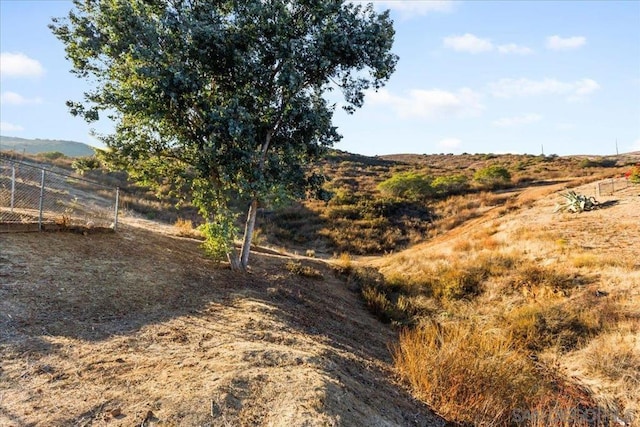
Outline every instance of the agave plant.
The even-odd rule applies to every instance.
[[[589,211],[595,209],[599,207],[599,202],[593,197],[588,197],[584,195],[578,194],[574,191],[570,191],[561,195],[566,199],[564,204],[557,204],[554,212],[567,211],[575,213],[579,213],[585,211]]]

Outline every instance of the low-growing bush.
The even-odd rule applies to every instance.
[[[498,188],[509,184],[511,180],[511,174],[505,167],[498,165],[492,165],[478,170],[474,174],[474,180],[484,187],[491,188]]]
[[[601,313],[594,311],[582,311],[565,304],[546,305],[539,303],[533,303],[516,308],[508,314],[508,329],[512,334],[514,338],[524,349],[537,352],[547,348],[554,347],[561,352],[570,351],[584,344],[603,329],[605,320],[601,318]]]
[[[48,160],[55,160],[59,159],[64,158],[66,157],[64,153],[56,151],[51,151],[53,152],[43,152],[38,155]]]
[[[323,277],[321,271],[308,265],[304,265],[299,261],[289,261],[286,265],[286,269],[292,273],[298,275],[314,279],[322,279]]]
[[[582,168],[594,168],[598,167],[603,168],[609,168],[617,166],[617,161],[613,159],[608,159],[604,158],[600,159],[590,159],[586,158],[581,161],[579,165]]]
[[[394,174],[391,178],[384,181],[378,185],[378,189],[385,195],[391,196],[413,201],[423,200],[433,195],[434,191],[431,185],[432,178],[426,175],[411,171]]]
[[[97,157],[94,156],[90,157],[82,157],[77,159],[73,161],[72,166],[76,173],[82,175],[91,170],[99,169],[102,166],[100,161]]]
[[[437,195],[441,197],[449,195],[460,194],[469,189],[469,180],[465,175],[459,174],[454,175],[442,176],[436,178],[432,181],[431,185]]]
[[[585,417],[565,416],[559,421],[553,414],[575,414],[577,409],[594,412],[601,411],[587,391],[568,382],[554,369],[536,361],[525,352],[521,351],[511,335],[466,322],[437,323],[428,322],[419,327],[403,331],[400,336],[399,343],[392,348],[395,366],[420,398],[449,420],[465,425],[492,426],[511,426],[519,425],[537,427],[556,425],[571,427],[594,425]]]
[[[625,178],[629,180],[630,182],[635,183],[640,183],[640,164],[634,166],[629,170],[625,173]]]

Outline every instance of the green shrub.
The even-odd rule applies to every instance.
[[[39,155],[48,160],[55,160],[66,157],[64,153],[56,151],[51,151],[53,152],[49,152],[39,153],[41,154]]]
[[[484,186],[495,188],[508,184],[511,180],[511,175],[509,171],[504,167],[499,165],[492,165],[487,167],[477,170],[474,175],[474,180],[480,184]]]
[[[431,185],[432,180],[429,176],[415,172],[406,172],[398,173],[378,185],[378,189],[384,194],[389,196],[401,198],[414,201],[423,200],[433,195],[434,191]]]
[[[615,167],[617,163],[615,159],[590,159],[586,158],[588,159],[583,159],[580,163],[580,168],[592,168],[597,167],[606,168]]]
[[[101,167],[101,162],[97,157],[94,156],[90,157],[82,157],[77,159],[72,162],[72,167],[79,175],[83,175],[88,171],[98,169]]]
[[[436,178],[432,181],[431,185],[436,193],[440,196],[445,196],[453,194],[458,194],[462,193],[469,188],[469,183],[467,177],[461,174],[455,174],[457,175],[441,176]]]
[[[235,218],[231,215],[216,215],[212,220],[203,224],[198,227],[198,232],[199,230],[206,239],[201,245],[207,254],[217,261],[224,261],[234,249],[234,245],[233,241],[237,233],[237,228],[235,224]]]

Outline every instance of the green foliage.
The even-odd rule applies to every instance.
[[[220,261],[227,259],[229,255],[233,252],[234,239],[238,231],[235,225],[234,216],[229,214],[223,214],[215,216],[212,220],[205,223],[197,228],[205,238],[202,246],[206,253],[214,259]]]
[[[101,162],[97,157],[94,156],[90,157],[82,157],[77,159],[73,161],[72,166],[76,173],[82,175],[88,171],[98,169],[101,167]]]
[[[474,180],[484,186],[496,188],[504,185],[509,183],[511,179],[511,175],[509,171],[504,167],[499,165],[493,165],[477,170],[474,174]]]
[[[600,159],[591,159],[585,158],[580,163],[580,167],[583,168],[597,168],[595,167],[608,168],[614,167],[617,165],[617,161],[613,159],[608,159],[604,158]]]
[[[40,153],[40,157],[41,156],[48,160],[55,160],[66,157],[64,153],[57,151],[49,151],[51,152],[46,152]]]
[[[384,194],[392,197],[396,197],[412,201],[423,200],[433,195],[434,191],[432,187],[432,180],[429,176],[415,172],[411,171],[394,174],[391,178],[384,181],[378,185],[378,189]]]
[[[455,175],[441,176],[436,178],[432,181],[431,185],[437,195],[441,196],[445,196],[455,194],[460,194],[467,190],[469,186],[468,178],[464,175],[460,174]]]
[[[393,72],[398,58],[390,52],[395,34],[388,12],[376,13],[372,5],[364,6],[344,1],[325,0],[313,2],[299,0],[268,2],[259,0],[206,2],[161,0],[74,1],[75,9],[66,19],[54,19],[50,29],[65,45],[67,57],[72,61],[74,74],[94,84],[82,102],[68,101],[70,112],[90,122],[98,119],[101,112],[109,112],[116,122],[115,134],[101,137],[108,150],[104,157],[112,168],[127,170],[136,181],[194,202],[208,221],[211,211],[231,211],[230,199],[243,206],[260,204],[314,193],[322,187],[323,178],[309,173],[307,166],[341,138],[332,123],[335,104],[325,101],[324,92],[339,89],[345,98],[344,107],[350,113],[363,104],[365,90],[382,88]],[[250,214],[243,252],[250,247],[254,218]]]

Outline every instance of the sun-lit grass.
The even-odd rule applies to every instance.
[[[473,425],[501,426],[519,422],[524,414],[538,414],[537,425],[549,425],[549,419],[544,417],[560,409],[567,410],[583,406],[595,408],[595,404],[580,390],[573,390],[560,384],[553,372],[538,364],[518,347],[511,337],[496,329],[487,329],[468,323],[459,322],[443,324],[431,322],[412,330],[405,330],[400,335],[399,343],[393,349],[396,368],[422,399],[435,408],[448,419]],[[587,425],[581,419],[567,420],[567,426]]]

